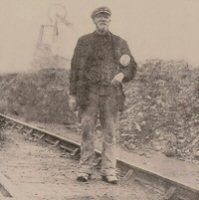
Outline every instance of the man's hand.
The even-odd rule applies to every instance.
[[[112,79],[111,84],[116,86],[117,85],[121,84],[123,79],[124,79],[124,74],[122,72],[118,73],[117,75],[114,75],[116,76]]]
[[[76,96],[74,95],[69,95],[69,106],[72,111],[75,111],[77,106],[76,100]]]

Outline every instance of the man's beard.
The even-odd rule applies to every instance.
[[[108,30],[108,25],[105,23],[99,23],[98,27],[98,31],[101,32],[107,32]]]

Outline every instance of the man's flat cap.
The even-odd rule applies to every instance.
[[[107,7],[100,7],[98,8],[97,8],[92,12],[91,17],[94,18],[97,14],[102,13],[106,13],[110,15],[111,17],[111,13],[112,14],[110,9]]]

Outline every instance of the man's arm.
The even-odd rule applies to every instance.
[[[127,66],[123,66],[121,63],[120,68],[121,71],[124,75],[122,82],[127,82],[133,79],[136,73],[137,69],[137,64],[134,59],[131,53],[127,43],[125,40],[123,40],[121,46],[121,52],[122,54],[120,55],[128,55],[130,57],[130,61],[128,65]]]
[[[76,95],[77,91],[77,87],[78,75],[79,67],[80,51],[80,41],[79,39],[75,48],[73,56],[71,62],[71,68],[70,73],[69,84],[70,82],[69,93],[71,95]]]

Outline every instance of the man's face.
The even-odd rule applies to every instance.
[[[110,19],[110,15],[106,13],[100,13],[96,15],[93,19],[94,23],[96,26],[97,30],[101,32],[105,32],[108,31],[110,22],[111,21]]]

